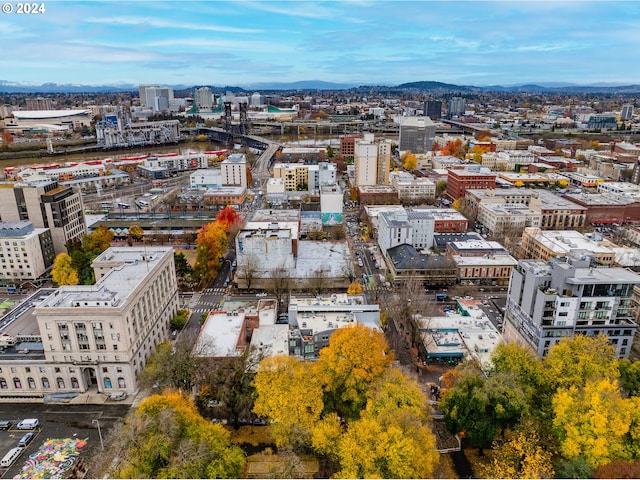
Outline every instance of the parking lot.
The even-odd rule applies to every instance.
[[[87,439],[87,446],[81,450],[80,458],[89,463],[90,458],[102,450],[97,425],[93,420],[98,421],[103,439],[106,442],[113,426],[127,415],[130,406],[125,404],[111,405],[106,404],[102,405],[34,404],[18,404],[0,403],[0,420],[8,420],[12,422],[12,426],[7,430],[0,431],[0,458],[4,456],[8,451],[17,446],[23,435],[32,430],[19,430],[15,427],[19,421],[25,418],[39,418],[39,427],[33,431],[36,435],[20,456],[9,469],[0,469],[0,478],[11,478],[19,474],[25,462],[46,440],[56,438],[72,438]]]

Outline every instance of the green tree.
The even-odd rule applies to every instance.
[[[193,268],[189,263],[184,253],[180,252],[174,252],[174,260],[176,272],[176,276],[184,283],[191,283],[194,279],[195,272]]]
[[[220,260],[226,251],[227,245],[227,234],[225,228],[225,224],[221,222],[213,222],[202,226],[198,233],[197,238],[196,258],[194,270],[198,276],[205,285],[210,283],[215,277],[220,266]]]
[[[622,388],[627,395],[636,396],[640,393],[640,362],[637,361],[633,362],[627,359],[619,360],[618,369],[620,373],[620,383]]]
[[[52,278],[55,283],[60,286],[67,285],[77,285],[79,282],[78,273],[72,266],[72,259],[67,253],[61,253],[56,256],[52,270]]]
[[[183,335],[173,344],[167,340],[157,345],[156,351],[150,358],[145,368],[140,375],[141,383],[146,386],[153,386],[157,388],[170,388],[185,392],[190,392],[196,381],[202,359],[193,353],[193,338],[187,338]]]
[[[253,348],[246,348],[241,355],[220,360],[216,359],[205,360],[201,365],[200,373],[201,396],[205,400],[212,399],[217,401],[226,409],[233,421],[235,428],[239,427],[238,419],[250,417],[254,405],[255,391],[254,381],[258,365],[262,359],[262,353]]]
[[[328,411],[336,412],[340,417],[350,419],[358,418],[360,412],[365,406],[369,387],[393,362],[393,356],[381,331],[374,330],[360,324],[356,324],[352,327],[336,330],[330,337],[329,346],[321,350],[319,357],[314,366],[324,391],[324,403]]]
[[[184,310],[178,310],[175,316],[171,319],[170,328],[179,330],[183,328],[186,324],[188,320],[188,311]]]
[[[244,465],[244,454],[239,447],[231,445],[229,433],[221,425],[213,424],[199,415],[192,401],[176,392],[167,392],[161,395],[154,395],[143,400],[127,421],[122,431],[121,443],[124,447],[118,455],[119,463],[114,473],[117,478],[239,478]]]
[[[517,383],[516,377],[512,374],[499,373],[485,379],[481,373],[470,372],[463,375],[461,379],[449,390],[442,397],[440,405],[445,417],[445,423],[451,433],[462,433],[471,446],[479,448],[481,455],[484,448],[489,448],[497,437],[505,428],[514,426],[522,416],[528,414],[528,407],[526,395]]]

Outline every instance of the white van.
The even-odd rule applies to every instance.
[[[39,423],[38,419],[36,418],[32,418],[28,419],[24,419],[17,424],[16,428],[20,430],[32,430],[38,427]]]
[[[11,466],[17,459],[22,453],[24,449],[20,447],[15,447],[10,450],[0,461],[0,468],[7,468]]]

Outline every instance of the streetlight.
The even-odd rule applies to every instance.
[[[98,432],[100,440],[101,445],[101,449],[104,450],[104,445],[100,427],[99,420],[97,419],[93,419],[92,422],[93,423],[97,425]]]

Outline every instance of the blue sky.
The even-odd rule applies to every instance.
[[[396,85],[403,82],[427,80],[470,85],[512,84],[535,82],[568,82],[584,84],[602,82],[622,84],[640,83],[640,2],[526,1],[491,2],[435,1],[386,2],[380,1],[211,1],[76,1],[44,0],[46,13],[26,15],[0,14],[0,81],[36,84],[48,82],[93,85],[150,83],[218,86],[306,80],[319,80],[360,85]]]

